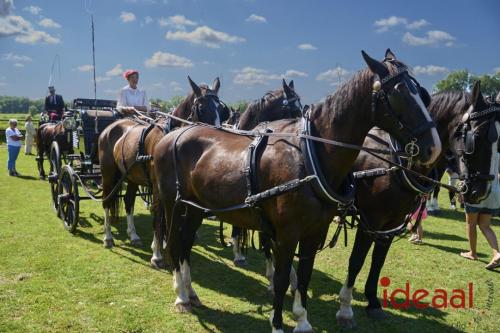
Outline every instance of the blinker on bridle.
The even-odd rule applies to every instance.
[[[407,155],[408,161],[408,167],[411,168],[412,158],[418,155],[420,151],[420,147],[416,144],[417,140],[417,137],[425,131],[436,127],[435,123],[431,120],[425,122],[414,129],[410,129],[409,127],[404,125],[402,120],[396,113],[392,107],[389,100],[388,95],[384,88],[387,84],[395,79],[405,75],[409,76],[409,77],[415,85],[417,89],[417,93],[419,94],[419,84],[414,78],[409,75],[407,66],[401,66],[396,68],[395,72],[384,77],[376,79],[373,83],[372,88],[372,120],[374,122],[379,100],[385,105],[385,111],[384,116],[393,120],[400,131],[406,132],[406,143],[404,150]],[[391,62],[390,58],[383,60]]]
[[[224,103],[220,101],[218,96],[217,95],[217,94],[211,92],[207,92],[206,94],[195,98],[193,104],[191,108],[191,113],[188,118],[189,121],[192,121],[194,115],[196,114],[197,117],[200,118],[204,111],[203,105],[199,102],[201,100],[206,98],[210,98],[216,101],[218,104],[224,106],[222,107],[227,107]],[[219,118],[221,118],[219,112],[219,108],[217,107],[215,111],[219,114]]]

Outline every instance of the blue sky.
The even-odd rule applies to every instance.
[[[208,1],[198,0],[0,0],[0,94],[40,98],[46,94],[52,65],[56,56],[60,59],[56,64],[52,79],[57,91],[67,100],[77,97],[93,97],[90,16],[85,7],[94,14],[96,58],[97,92],[99,98],[116,98],[118,90],[126,84],[120,73],[129,68],[139,69],[141,75],[139,85],[146,90],[149,97],[168,98],[175,95],[184,95],[189,91],[188,74],[197,82],[211,83],[217,75],[222,81],[220,95],[227,102],[260,98],[266,91],[280,86],[281,77],[294,79],[296,89],[305,104],[314,102],[333,92],[338,84],[365,66],[359,51],[365,50],[373,57],[381,59],[389,46],[398,57],[412,67],[419,81],[431,91],[435,82],[444,77],[449,71],[466,68],[476,74],[491,74],[500,69],[500,0],[411,1],[217,0]]]

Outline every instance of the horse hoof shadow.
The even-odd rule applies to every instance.
[[[339,326],[345,329],[353,329],[356,327],[356,323],[354,319],[352,318],[347,318],[337,317],[337,322]]]
[[[198,296],[190,296],[189,299],[190,299],[190,303],[192,307],[196,307],[198,308],[203,306],[202,302],[201,301]]]
[[[366,308],[366,311],[367,315],[370,319],[379,320],[384,320],[388,318],[390,316],[381,308]]]
[[[179,303],[175,305],[176,310],[180,313],[190,313],[192,312],[192,308],[191,303]]]

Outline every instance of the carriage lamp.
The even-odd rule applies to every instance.
[[[382,87],[381,82],[377,80],[377,81],[374,82],[372,87],[373,91],[378,92],[381,88]]]

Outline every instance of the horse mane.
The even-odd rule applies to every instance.
[[[275,89],[277,90],[268,91],[262,98],[255,100],[247,106],[246,110],[241,114],[240,119],[238,123],[238,128],[243,129],[250,129],[254,127],[259,123],[267,120],[262,118],[266,116],[266,114],[262,112],[269,107],[277,100],[283,97],[283,89]]]
[[[443,116],[443,113],[447,112],[451,109],[454,113],[454,115],[459,114],[463,114],[469,107],[471,103],[471,99],[470,94],[463,91],[453,90],[449,90],[441,92],[432,95],[430,107],[429,105],[428,109],[430,114],[434,115],[434,119],[438,119]],[[455,123],[450,125],[456,125]]]

